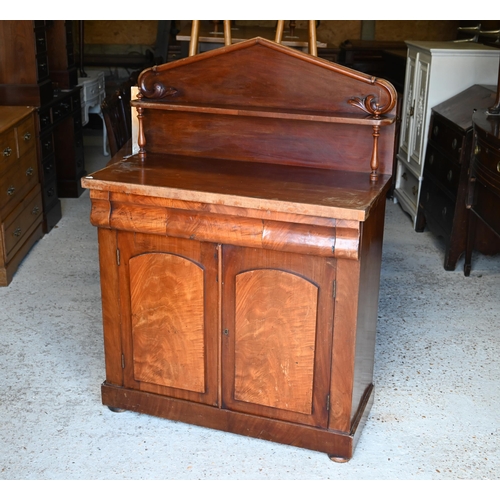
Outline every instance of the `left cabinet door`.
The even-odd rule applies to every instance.
[[[217,406],[217,365],[218,297],[217,274],[218,266],[217,245],[179,238],[123,232],[118,234],[119,263],[118,267],[124,378],[124,387]]]

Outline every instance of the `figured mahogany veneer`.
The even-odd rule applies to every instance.
[[[392,169],[396,94],[391,84],[259,38],[147,70],[139,76],[140,97],[130,104],[138,109],[140,154],[129,156],[130,144],[123,148],[103,170],[81,180],[92,199],[91,223],[98,227],[106,367],[106,380],[102,388],[103,403],[113,408],[127,409],[325,452],[338,462],[350,459],[373,400],[373,366],[385,201]]]

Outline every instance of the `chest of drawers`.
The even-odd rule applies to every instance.
[[[497,251],[500,251],[500,115],[490,115],[484,108],[476,111],[473,116],[473,158],[470,171],[469,180],[467,205],[470,209],[470,215],[467,246],[464,270],[466,276],[470,275],[472,252],[475,248],[476,236],[478,223],[482,222],[491,230],[492,234],[491,238],[496,245]]]
[[[34,108],[28,107],[1,106],[0,111],[0,286],[5,286],[9,284],[15,271],[24,257],[38,239],[42,237],[42,199],[38,173],[38,163],[36,143],[37,139],[36,128],[34,117]]]
[[[474,85],[464,91],[436,106],[432,110],[421,192],[419,201],[415,230],[422,231],[426,226],[436,235],[443,238],[446,244],[444,266],[445,270],[454,270],[459,259],[465,251],[468,220],[468,215],[465,204],[472,143],[472,116],[475,109],[487,107],[494,102],[496,90],[494,86]],[[485,254],[492,254],[500,250],[490,230],[481,221],[475,235],[475,248]]]

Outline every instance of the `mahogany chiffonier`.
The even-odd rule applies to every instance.
[[[405,86],[402,106],[401,127],[397,157],[397,169],[394,195],[403,210],[409,214],[415,229],[426,153],[429,127],[432,108],[440,103],[475,84],[496,85],[500,52],[497,48],[471,42],[454,42],[416,41],[407,43],[408,51],[406,67]]]
[[[464,91],[438,105],[432,109],[423,178],[417,213],[416,230],[423,231],[426,226],[436,235],[441,237],[445,240],[444,270],[454,270],[460,257],[465,253],[469,214],[466,208],[466,196],[468,183],[473,135],[472,130],[472,116],[475,109],[484,108],[494,103],[496,92],[496,86],[473,85]],[[500,243],[487,227],[479,220],[474,243],[475,249],[490,255],[500,252]]]
[[[102,402],[111,408],[130,410],[325,452],[335,461],[349,460],[373,401],[373,367],[386,193],[390,187],[394,144],[396,92],[390,83],[257,37],[250,40],[145,70],[139,77],[139,97],[131,103],[138,111],[138,153],[132,156],[123,148],[104,169],[82,179],[92,198],[91,221],[98,229],[106,368],[106,379],[102,387]]]
[[[14,274],[20,263],[36,241],[43,236],[42,223],[42,197],[38,174],[37,135],[34,114],[35,108],[24,106],[0,106],[0,286],[7,286],[11,281]]]

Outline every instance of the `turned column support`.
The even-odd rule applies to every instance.
[[[380,134],[380,125],[373,125],[373,147],[370,165],[371,169],[370,180],[375,182],[378,178],[379,159],[378,156],[378,141]]]

